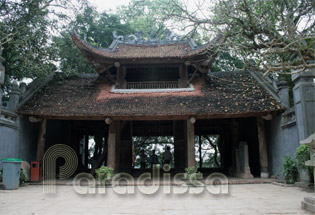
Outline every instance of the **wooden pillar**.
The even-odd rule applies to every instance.
[[[257,118],[257,127],[258,131],[259,147],[260,158],[261,176],[263,178],[267,178],[269,177],[268,168],[268,163],[267,146],[265,132],[265,126],[264,119],[260,118]]]
[[[186,121],[175,121],[173,122],[174,144],[174,159],[175,171],[178,172],[184,172],[187,162],[186,154],[187,156],[186,134]]]
[[[119,62],[115,62],[115,67],[117,68],[116,85],[117,88],[122,89],[126,88],[126,79],[125,81],[126,73],[126,68],[125,66],[121,66]]]
[[[201,136],[200,134],[198,139],[199,141],[199,168],[202,168],[202,162],[203,164],[202,155],[202,145]]]
[[[121,149],[120,151],[121,145],[121,121],[117,121],[116,129],[115,142],[116,142],[115,147],[116,145],[115,154],[116,152],[115,161],[115,165],[116,169],[114,170],[119,171],[120,165],[120,153]]]
[[[114,121],[109,125],[108,144],[108,151],[107,162],[107,166],[112,168],[117,171],[119,168],[119,150],[120,132],[119,133],[120,122],[118,121]]]
[[[179,75],[180,77],[178,81],[179,88],[185,88],[187,87],[188,77],[188,67],[183,65],[180,65],[179,68]]]
[[[38,161],[42,161],[43,159],[44,154],[45,150],[46,134],[46,127],[47,121],[48,120],[44,119],[40,122],[40,128],[38,137],[37,150],[36,160]]]
[[[189,119],[191,120],[187,120],[187,167],[195,166],[195,142],[194,138],[195,138],[194,124],[193,120]]]

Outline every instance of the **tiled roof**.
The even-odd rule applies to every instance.
[[[147,93],[133,93],[129,94],[111,93],[110,91],[112,84],[104,78],[73,78],[65,80],[63,84],[58,84],[58,82],[52,81],[20,108],[18,112],[22,114],[40,117],[64,119],[105,119],[105,117],[127,118],[134,117],[133,119],[180,117],[187,117],[194,116],[197,118],[226,118],[262,115],[275,111],[281,110],[281,104],[274,99],[248,72],[236,73],[225,73],[214,73],[206,78],[198,78],[194,79],[193,84],[196,90],[191,92]]]
[[[197,48],[192,48],[188,41],[180,41],[176,43],[168,44],[133,44],[123,43],[117,40],[117,43],[112,50],[108,49],[97,48],[90,45],[84,41],[79,38],[76,34],[73,34],[72,39],[76,46],[82,51],[89,54],[94,54],[104,58],[112,59],[116,60],[123,59],[141,59],[164,58],[187,58],[195,56],[200,54],[204,54],[209,50],[213,43],[208,44]]]

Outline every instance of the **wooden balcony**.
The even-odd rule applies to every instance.
[[[127,89],[171,89],[178,88],[178,82],[176,81],[155,81],[153,82],[127,82]]]

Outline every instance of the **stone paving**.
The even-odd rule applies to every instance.
[[[212,194],[205,189],[201,194],[191,194],[187,192],[184,194],[174,194],[174,190],[175,186],[170,186],[171,194],[165,194],[164,191],[165,186],[161,186],[156,194],[146,195],[140,192],[137,186],[127,186],[130,188],[135,188],[135,193],[120,195],[116,193],[112,187],[105,187],[106,194],[99,194],[104,188],[97,190],[97,194],[89,194],[83,195],[75,192],[73,186],[58,185],[56,194],[44,194],[42,185],[28,185],[12,191],[6,190],[0,190],[0,215],[20,214],[37,215],[43,214],[48,215],[56,214],[60,215],[77,214],[146,214],[150,215],[161,214],[194,214],[198,215],[207,214],[244,214],[248,215],[263,214],[313,214],[301,209],[301,200],[306,196],[310,195],[315,190],[296,187],[286,187],[273,184],[239,184],[228,186],[229,194]],[[195,188],[189,187],[190,191],[197,192],[199,188]],[[187,187],[175,187],[183,192]],[[127,187],[120,186],[123,189]]]

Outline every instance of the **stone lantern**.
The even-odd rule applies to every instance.
[[[315,133],[312,134],[312,135],[305,139],[301,141],[300,140],[300,144],[310,145],[310,154],[311,160],[305,162],[305,165],[313,167],[313,172],[314,182],[315,180]],[[315,193],[312,194],[314,195],[307,197],[304,198],[304,201],[301,202],[302,206],[302,208],[308,210],[312,212],[315,212]]]

